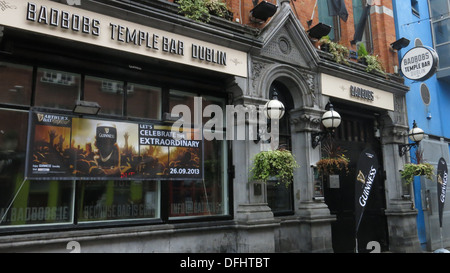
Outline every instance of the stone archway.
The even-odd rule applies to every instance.
[[[276,64],[270,66],[262,73],[255,86],[256,93],[261,95],[262,98],[269,99],[270,86],[274,81],[278,81],[285,85],[290,92],[294,102],[294,109],[300,109],[304,107],[312,107],[316,104],[315,87],[315,78],[313,74],[307,73],[288,65],[282,64]]]

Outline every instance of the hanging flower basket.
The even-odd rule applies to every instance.
[[[253,166],[250,171],[252,180],[267,182],[268,180],[272,180],[272,178],[276,178],[278,181],[277,185],[282,183],[287,187],[292,183],[293,179],[293,175],[294,169],[299,167],[294,157],[290,151],[282,149],[284,150],[264,151],[260,152],[256,154],[253,160]]]
[[[338,174],[341,174],[344,170],[346,174],[349,172],[348,166],[350,159],[344,155],[345,151],[341,147],[337,146],[333,143],[331,137],[328,142],[324,143],[322,146],[322,150],[326,157],[324,157],[316,163],[317,168],[319,173],[323,176]]]
[[[414,179],[415,176],[424,176],[428,179],[432,180],[434,175],[434,166],[429,163],[422,163],[418,164],[408,163],[410,164],[405,164],[403,170],[400,171],[401,175],[401,177],[405,180],[406,184],[407,184],[411,183]]]
[[[330,158],[330,157],[323,158],[316,163],[317,168],[319,172],[323,175],[330,175],[339,174],[343,172],[348,173],[348,169],[349,159],[342,154],[342,155],[338,157],[334,157]]]

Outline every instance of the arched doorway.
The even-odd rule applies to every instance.
[[[292,151],[292,141],[290,125],[290,110],[294,109],[293,99],[287,87],[280,81],[276,80],[270,85],[269,98],[271,98],[276,91],[279,100],[285,105],[285,113],[279,122],[279,147]],[[273,183],[269,182],[267,186],[267,200],[268,204],[275,216],[294,214],[293,195],[293,183],[287,188],[283,186],[277,186]]]

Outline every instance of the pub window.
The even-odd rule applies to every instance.
[[[432,29],[434,47],[437,52],[438,56],[447,56],[450,51],[450,0],[429,0],[430,16],[431,17]],[[450,68],[450,58],[440,58],[439,63],[439,70],[446,71]],[[444,77],[449,74],[443,73]],[[439,74],[438,77],[442,77]]]
[[[169,111],[171,111],[174,106],[179,105],[184,105],[191,109],[190,114],[190,120],[187,120],[187,117],[183,117],[184,122],[190,122],[192,125],[194,122],[194,110],[193,112],[194,106],[194,98],[196,95],[196,93],[187,92],[183,91],[175,90],[170,90]]]
[[[419,7],[418,0],[411,0],[411,10],[414,15],[420,18]]]
[[[90,180],[45,180],[24,180],[27,148],[27,139],[32,137],[34,146],[38,151],[29,156],[38,156],[37,162],[45,164],[59,157],[68,157],[76,155],[77,171],[92,174],[107,169],[95,168],[97,165],[82,164],[92,160],[91,156],[100,158],[99,147],[93,131],[86,131],[86,139],[68,138],[49,128],[34,131],[33,136],[29,136],[29,111],[0,109],[0,115],[9,118],[0,120],[0,217],[5,216],[0,226],[5,228],[14,227],[58,225],[86,225],[91,223],[163,219],[181,219],[185,217],[220,216],[229,214],[228,199],[228,151],[224,126],[216,126],[210,130],[223,135],[223,140],[219,139],[203,142],[203,153],[200,159],[190,153],[188,149],[174,149],[178,152],[172,154],[173,161],[188,160],[203,163],[204,180],[175,180],[171,181],[147,180]],[[101,109],[99,120],[87,118],[74,118],[72,126],[81,130],[89,130],[101,124],[128,123],[114,120],[114,116],[125,115],[136,118],[160,120],[163,106],[161,87],[154,86],[77,74],[64,71],[11,64],[1,62],[0,67],[0,74],[4,80],[0,83],[0,104],[29,105],[34,96],[34,106],[52,108],[62,110],[72,110],[77,99],[99,102]],[[200,116],[207,105],[215,104],[225,110],[225,97],[202,96],[198,93],[171,90],[163,105],[172,107],[178,104],[185,104],[191,109],[193,118],[195,97],[201,97]],[[135,157],[157,158],[159,150],[154,145],[133,153],[134,146],[127,142],[127,129],[117,133],[121,168],[134,167]],[[4,92],[17,92],[24,95],[14,97]],[[210,118],[199,116],[199,120],[205,123]],[[123,104],[126,97],[126,114]],[[144,168],[150,165],[138,166]]]
[[[127,97],[127,112],[128,116],[133,117],[145,118],[152,119],[161,119],[161,88],[157,87],[136,84],[132,83],[128,83],[129,88],[133,92],[128,92]]]
[[[80,75],[61,71],[39,68],[37,71],[36,87],[35,102],[35,106],[49,107],[50,108],[67,109],[72,110],[77,99],[79,99],[81,86],[81,79]]]
[[[78,200],[80,205],[78,213],[78,220],[80,223],[84,222],[138,219],[160,218],[160,189],[158,181],[125,181],[111,180],[109,181],[80,181],[80,192],[78,196]]]
[[[169,219],[178,219],[186,217],[213,216],[219,216],[228,214],[227,194],[228,190],[227,185],[227,155],[226,142],[224,134],[225,130],[218,127],[214,129],[216,133],[221,133],[223,140],[217,139],[207,141],[203,140],[204,150],[203,157],[204,167],[204,180],[194,180],[168,181],[169,197]],[[200,97],[195,93],[191,93],[174,90],[170,90],[170,110],[174,106],[180,104],[187,105],[191,111],[191,121],[194,121],[194,105],[200,106],[199,98],[195,104],[195,96]],[[206,106],[212,104],[218,105],[224,110],[225,100],[223,99],[204,96],[201,99],[202,108],[198,111],[200,115]],[[174,163],[188,160],[191,161],[202,160],[188,155],[188,151],[181,154],[173,155],[175,159]],[[203,117],[199,116],[199,121]],[[203,119],[203,124],[207,120]]]
[[[446,17],[448,18],[437,21],[433,23],[433,28],[435,35],[435,43],[440,45],[441,44],[448,44],[450,41],[450,17]]]
[[[21,105],[30,105],[31,98],[32,82],[32,78],[33,68],[29,66],[18,65],[2,62],[0,62],[0,73],[1,77],[0,86],[0,102],[3,103]]]
[[[123,103],[124,89],[125,87],[124,82],[101,78],[94,77],[90,76],[86,76],[84,86],[84,100],[97,102],[101,107],[100,114],[113,115],[122,115],[123,111]],[[127,88],[128,93],[132,93],[132,86],[129,87],[131,88]]]
[[[1,226],[14,226],[44,224],[71,223],[73,218],[72,210],[73,206],[73,181],[25,181],[24,175],[26,151],[28,116],[28,112],[0,110],[0,115],[8,118],[0,119],[0,217],[4,217]],[[49,152],[49,136],[47,136],[41,141],[42,151],[39,156],[48,160],[51,156]],[[11,202],[17,192],[19,192],[13,202]],[[6,215],[5,214],[8,207],[9,209]]]
[[[319,21],[330,26],[332,26],[332,29],[328,35],[330,39],[331,40],[335,41],[339,41],[340,37],[340,21],[339,16],[330,16],[329,13],[328,1],[318,1],[318,11]]]
[[[355,32],[358,28],[358,26],[359,20],[363,14],[366,6],[367,4],[367,0],[353,0],[353,10],[354,24]],[[367,19],[363,33],[361,41],[365,45],[368,52],[373,52],[373,46],[371,33],[371,29],[370,14],[368,15],[366,19]]]

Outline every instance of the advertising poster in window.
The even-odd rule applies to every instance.
[[[28,179],[48,180],[52,179],[73,180],[115,180],[128,179],[133,180],[156,179],[160,180],[181,179],[187,179],[194,180],[203,178],[203,142],[200,130],[190,129],[183,129],[183,132],[171,132],[171,125],[116,121],[77,117],[73,116],[31,111],[30,116],[30,127],[27,160],[26,175]]]

